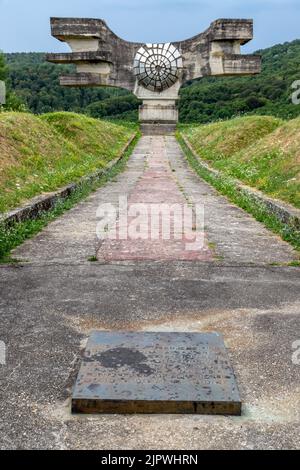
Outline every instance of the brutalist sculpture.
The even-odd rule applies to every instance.
[[[120,38],[111,31],[103,20],[97,19],[67,18],[51,18],[52,35],[61,41],[67,42],[72,49],[72,53],[47,54],[47,60],[56,63],[72,63],[77,65],[77,73],[59,77],[62,86],[110,86],[124,88],[134,93],[143,103],[140,107],[139,114],[140,122],[153,128],[153,124],[169,127],[175,126],[178,120],[176,101],[179,97],[179,90],[183,83],[200,77],[211,76],[249,75],[260,73],[261,68],[261,57],[256,55],[241,55],[239,48],[253,38],[253,21],[242,19],[220,19],[212,23],[206,31],[187,40],[164,44],[160,43],[146,44],[129,42]]]

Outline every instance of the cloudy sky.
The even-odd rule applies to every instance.
[[[124,39],[142,42],[161,42],[185,39],[205,30],[213,20],[220,18],[253,18],[255,22],[255,39],[244,48],[244,52],[248,52],[273,45],[280,42],[289,41],[300,37],[300,0],[294,0],[0,0],[0,49],[6,52],[37,51],[67,51],[67,46],[50,37],[49,16],[88,17],[105,19],[112,30]]]

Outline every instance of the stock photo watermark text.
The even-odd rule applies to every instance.
[[[291,96],[292,100],[292,103],[295,105],[300,105],[300,80],[297,80],[292,83],[291,88],[296,91],[294,91]]]
[[[120,196],[118,206],[108,203],[103,204],[98,207],[97,214],[98,221],[96,232],[99,240],[129,240],[133,241],[142,240],[154,241],[161,240],[171,240],[184,241],[186,250],[189,251],[203,249],[204,243],[204,206],[199,204],[193,205],[188,204],[128,203],[127,196]]]
[[[298,341],[294,341],[292,345],[292,350],[293,348],[294,352],[292,356],[292,363],[295,365],[299,365],[300,367],[300,340],[296,340]]]

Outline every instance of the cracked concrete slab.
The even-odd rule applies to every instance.
[[[299,338],[300,324],[299,307],[299,272],[297,268],[245,267],[207,266],[200,263],[136,263],[130,266],[89,264],[75,265],[29,265],[0,268],[1,310],[1,338],[7,343],[7,365],[0,367],[2,389],[0,436],[1,448],[89,448],[93,449],[154,448],[203,448],[299,448],[300,368],[292,362],[292,343]],[[236,375],[243,403],[243,412],[241,418],[170,416],[102,416],[82,418],[70,415],[70,397],[87,337],[93,329],[142,331],[217,331],[223,334]]]

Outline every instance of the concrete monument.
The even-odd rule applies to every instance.
[[[60,85],[81,87],[98,86],[110,86],[124,88],[134,93],[142,102],[139,111],[139,118],[144,131],[158,132],[172,130],[178,121],[178,113],[176,105],[180,88],[185,82],[206,76],[250,75],[259,73],[261,69],[261,58],[257,55],[241,55],[241,47],[253,38],[253,21],[242,19],[220,19],[212,23],[206,31],[187,40],[171,43],[162,43],[144,44],[125,41],[112,32],[103,20],[97,19],[65,18],[51,18],[52,35],[59,40],[68,43],[72,51],[71,53],[47,54],[47,60],[56,63],[76,63],[77,73],[60,76]]]

